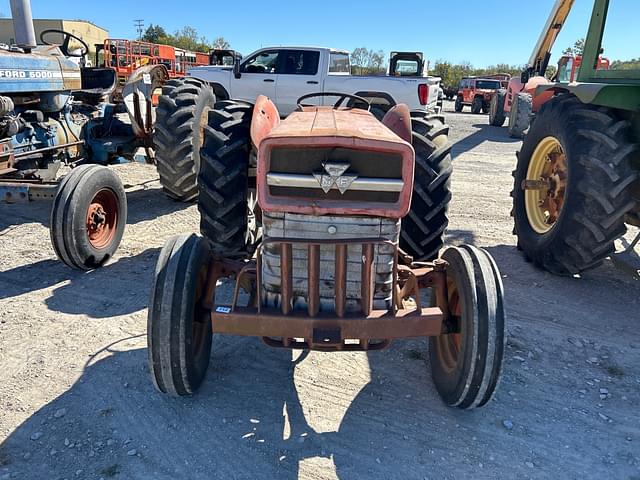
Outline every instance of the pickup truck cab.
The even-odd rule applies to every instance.
[[[372,112],[379,117],[396,104],[405,103],[409,108],[432,111],[436,110],[440,77],[366,76],[351,76],[349,52],[320,47],[273,47],[261,49],[241,59],[237,57],[233,66],[204,66],[191,69],[186,74],[206,82],[212,86],[218,100],[229,99],[241,100],[254,103],[259,95],[264,95],[273,100],[282,116],[286,116],[297,108],[297,99],[306,94],[321,92],[335,92],[352,94],[366,98],[372,103]],[[317,101],[327,104],[336,101],[331,96]]]

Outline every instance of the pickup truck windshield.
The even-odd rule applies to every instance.
[[[345,53],[330,52],[329,73],[335,73],[350,74],[350,68],[349,55]]]
[[[480,80],[476,82],[476,88],[479,89],[496,89],[496,90],[501,88],[501,85],[499,81]]]

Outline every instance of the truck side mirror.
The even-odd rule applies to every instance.
[[[241,78],[240,65],[240,57],[236,55],[234,59],[234,64],[233,69],[234,77],[237,79]]]
[[[520,78],[521,82],[523,85],[527,83],[529,81],[530,77],[529,72],[528,70],[525,70],[521,72],[521,76]]]

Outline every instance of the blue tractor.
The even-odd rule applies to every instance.
[[[121,240],[126,222],[127,208],[124,188],[116,174],[104,165],[134,160],[141,148],[147,151],[146,160],[152,159],[154,110],[151,99],[153,92],[161,87],[169,78],[163,65],[145,65],[129,79],[122,90],[122,101],[115,104],[111,100],[118,84],[115,71],[109,68],[84,68],[83,64],[89,48],[83,40],[67,32],[49,29],[41,34],[39,46],[36,42],[29,0],[11,0],[16,45],[0,50],[0,200],[15,202],[23,200],[53,199],[50,228],[52,242],[57,255],[68,266],[86,270],[99,267],[113,255]],[[73,168],[58,182],[59,170],[65,165]],[[55,43],[48,41],[55,36],[59,40]]]

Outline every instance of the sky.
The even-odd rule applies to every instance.
[[[525,12],[516,15],[518,3],[505,0],[459,0],[450,2],[441,0],[349,1],[342,0],[306,1],[272,1],[242,0],[230,1],[194,0],[31,0],[34,18],[60,18],[88,20],[108,30],[112,38],[136,38],[134,19],[144,19],[145,25],[160,24],[170,33],[189,24],[210,40],[221,35],[237,50],[245,55],[263,46],[278,45],[315,45],[351,50],[360,46],[388,53],[392,50],[423,51],[431,63],[440,59],[455,63],[467,61],[478,68],[499,63],[522,65],[526,63],[556,0],[535,0],[523,3]],[[639,18],[640,0],[611,0],[619,11],[609,14],[628,27],[606,47],[615,50],[616,56],[639,57],[640,52],[632,52],[640,42],[638,27],[624,21],[628,18]],[[554,58],[577,39],[585,36],[594,0],[575,0],[574,8],[556,44]],[[0,0],[0,13],[10,17],[9,0]],[[633,42],[629,42],[629,34],[635,37]]]

